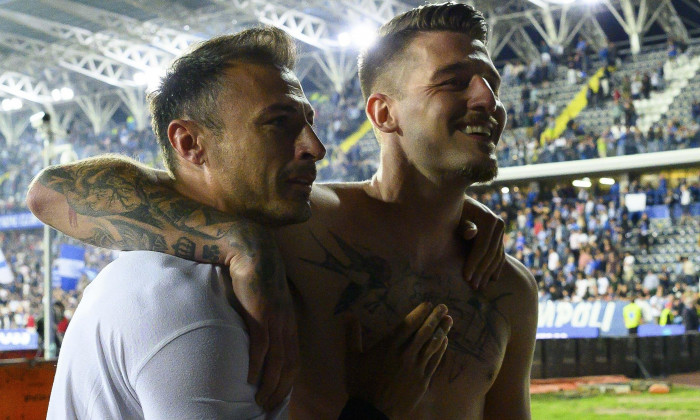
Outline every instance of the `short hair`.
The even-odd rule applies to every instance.
[[[162,79],[159,88],[148,95],[148,99],[152,118],[152,126],[161,149],[165,166],[172,174],[177,166],[176,153],[170,144],[168,137],[168,126],[172,120],[180,118],[189,118],[212,130],[220,131],[223,125],[218,112],[218,96],[223,88],[223,78],[227,69],[236,63],[252,63],[273,65],[281,69],[293,70],[296,60],[296,48],[293,39],[280,29],[268,25],[245,30],[237,33],[219,36],[197,44],[173,62]]]
[[[448,31],[464,33],[476,40],[487,41],[488,25],[482,13],[469,5],[458,3],[446,2],[448,3],[426,5],[418,7],[395,17],[381,27],[376,41],[373,45],[361,52],[358,61],[358,71],[362,93],[365,100],[373,93],[379,83],[391,83],[392,78],[381,78],[391,66],[392,61],[402,54],[418,33],[432,31]]]

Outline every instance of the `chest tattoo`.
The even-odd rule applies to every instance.
[[[402,317],[420,303],[427,301],[446,304],[455,322],[449,336],[449,349],[451,353],[441,365],[440,370],[449,369],[447,376],[452,383],[469,370],[471,358],[475,358],[491,370],[504,353],[506,316],[497,308],[500,301],[513,293],[506,293],[487,297],[478,291],[472,291],[462,279],[455,276],[428,274],[412,270],[409,263],[395,264],[363,247],[351,245],[335,233],[329,232],[340,252],[334,253],[312,233],[314,239],[323,251],[322,261],[300,258],[306,263],[332,272],[348,280],[334,306],[334,315],[351,312],[358,316],[363,326],[363,334],[369,344],[376,342],[401,321]]]

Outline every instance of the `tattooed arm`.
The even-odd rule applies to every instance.
[[[79,161],[69,165],[53,166],[45,169],[36,177],[29,189],[27,203],[30,209],[40,220],[65,233],[93,245],[107,248],[125,250],[148,250],[167,253],[184,258],[205,262],[228,264],[235,252],[256,245],[265,231],[254,223],[228,215],[177,194],[172,186],[172,180],[166,172],[151,169],[119,156],[106,156]],[[228,254],[222,253],[222,249],[228,249]]]
[[[166,172],[152,169],[118,156],[104,156],[46,168],[35,178],[28,192],[27,203],[31,211],[43,222],[69,235],[96,246],[125,250],[148,250],[166,253],[187,259],[229,266],[235,293],[242,307],[240,311],[250,330],[251,339],[249,381],[257,383],[261,371],[264,376],[257,396],[259,404],[269,407],[278,404],[289,392],[298,362],[296,325],[283,265],[275,242],[270,231],[253,222],[227,214],[182,196],[175,191],[172,180]]]

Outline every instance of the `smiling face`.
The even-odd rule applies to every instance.
[[[442,179],[463,178],[469,183],[489,181],[497,175],[496,145],[505,126],[506,112],[498,97],[500,78],[489,57],[484,43],[459,32],[436,31],[419,33],[402,54],[403,60],[396,60],[396,65],[404,67],[397,78],[397,120],[400,127],[401,145],[409,161],[421,172],[431,177],[437,176]]]
[[[219,113],[223,126],[220,136],[214,136],[208,155],[212,180],[221,199],[221,206],[227,211],[240,214],[266,224],[279,225],[302,222],[310,217],[309,197],[316,174],[315,163],[325,155],[325,149],[313,131],[313,111],[296,77],[291,71],[261,64],[242,63],[233,65],[225,74],[224,88],[218,98]]]

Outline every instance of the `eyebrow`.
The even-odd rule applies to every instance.
[[[484,68],[486,73],[500,81],[500,75],[490,66],[488,64],[477,61],[476,63],[457,62],[442,67],[436,70],[432,75],[430,79],[431,82],[435,82],[445,76],[457,73],[469,71],[473,68],[477,69],[479,74],[484,74]]]
[[[260,110],[256,119],[260,120],[265,118],[271,114],[276,112],[294,114],[298,113],[298,105],[294,105],[287,103],[275,103]],[[302,106],[306,112],[304,114],[305,117],[309,117],[314,118],[315,112],[313,108],[307,103],[302,103]]]

